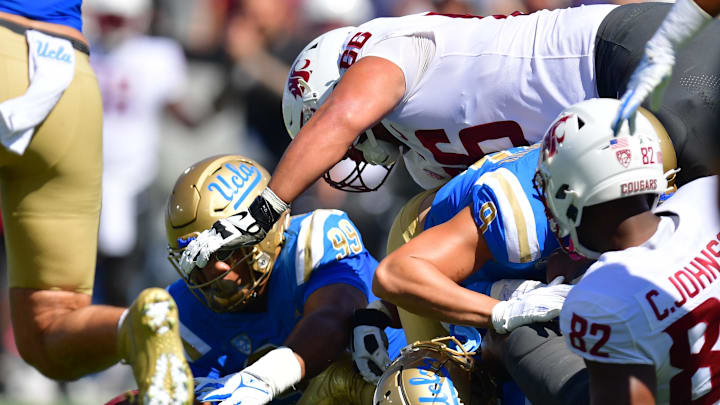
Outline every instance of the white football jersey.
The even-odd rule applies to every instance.
[[[409,147],[405,160],[413,177],[422,187],[431,188],[442,184],[488,153],[534,143],[541,139],[547,127],[563,108],[588,98],[597,97],[594,68],[594,48],[596,31],[604,18],[616,5],[595,5],[549,11],[545,10],[527,15],[477,17],[426,13],[390,18],[378,18],[361,25],[349,35],[338,61],[341,74],[356,61],[366,56],[379,56],[394,62],[404,72],[407,86],[403,99],[382,122],[390,132]],[[406,46],[402,46],[398,38],[407,38]]]
[[[694,181],[682,187],[655,212],[663,217],[657,231],[644,245],[620,251],[604,253],[568,295],[560,316],[561,328],[570,349],[588,360],[605,363],[653,365],[657,376],[657,402],[673,404],[716,404],[720,399],[720,280],[720,222],[716,203],[717,177],[706,177]]]

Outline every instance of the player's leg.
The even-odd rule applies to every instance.
[[[74,378],[106,367],[118,360],[115,341],[117,323],[123,308],[89,307],[94,274],[97,229],[99,220],[102,165],[101,160],[101,101],[96,81],[87,61],[87,55],[76,51],[76,72],[73,82],[45,121],[37,127],[32,142],[24,155],[19,156],[2,149],[0,156],[2,183],[2,208],[5,226],[9,275],[11,315],[18,348],[24,359],[48,376],[61,379]],[[1,33],[4,46],[0,61],[8,74],[0,85],[3,99],[21,95],[27,87],[27,45],[24,37],[3,28]]]
[[[502,375],[504,371],[520,388],[533,405],[589,404],[588,387],[588,376],[584,360],[571,352],[567,347],[563,337],[558,331],[557,325],[552,323],[521,326],[505,336],[492,331],[488,332],[483,343],[483,362],[497,375]]]
[[[436,190],[426,190],[416,195],[403,206],[393,222],[388,238],[386,254],[389,254],[422,232],[425,217],[431,206]],[[447,335],[447,331],[436,321],[409,312],[398,306],[398,312],[408,343],[429,340],[433,338]]]
[[[711,157],[708,152],[720,126],[720,115],[717,110],[720,103],[720,41],[720,21],[715,19],[693,39],[678,50],[672,77],[665,91],[662,107],[655,114],[667,131],[676,150],[680,172],[677,177],[678,184],[682,185],[696,178],[711,174]],[[596,57],[595,62],[599,96],[616,98],[623,94],[630,77],[642,57],[645,44],[660,24],[670,8],[672,4],[646,3],[621,6],[611,12],[600,27],[596,42]],[[642,105],[648,107],[649,100]]]
[[[172,392],[185,403],[190,403],[192,378],[183,356],[177,323],[177,311],[171,297],[164,290],[152,289],[140,297],[129,311],[118,337],[118,323],[125,308],[90,305],[93,282],[99,218],[102,170],[102,105],[96,79],[90,67],[87,54],[76,52],[76,69],[73,81],[44,122],[38,127],[27,151],[21,157],[0,148],[0,178],[2,185],[2,211],[5,227],[9,274],[11,315],[18,348],[23,358],[47,375],[57,379],[71,379],[105,368],[123,357],[131,363],[141,392],[146,394],[160,357],[165,358],[164,373],[175,365],[168,356],[175,356],[181,370],[168,379],[160,378],[161,384],[168,386],[183,379],[185,392]],[[8,74],[0,79],[0,96],[10,98],[22,94],[27,87],[27,47],[24,36],[0,27],[0,68]]]

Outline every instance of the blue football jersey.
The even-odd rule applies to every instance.
[[[559,246],[546,218],[543,205],[533,185],[533,181],[539,156],[539,144],[526,147],[518,147],[488,155],[451,180],[438,190],[425,221],[426,229],[449,220],[467,206],[471,209],[473,217],[494,257],[461,284],[468,288],[489,295],[491,283],[500,279],[545,279],[544,266],[538,261],[547,256]]]
[[[305,301],[317,289],[332,284],[343,283],[356,287],[366,295],[369,301],[378,299],[371,293],[371,281],[378,263],[365,248],[358,230],[345,213],[340,210],[323,210],[292,217],[285,233],[285,242],[273,268],[266,290],[267,303],[263,312],[241,312],[215,313],[205,306],[192,294],[183,280],[177,281],[167,288],[178,305],[180,320],[180,330],[189,363],[195,377],[213,375],[222,376],[242,370],[248,364],[248,358],[254,359],[267,350],[282,345],[303,315]],[[387,328],[391,356],[396,355],[405,344],[405,338],[401,330]]]

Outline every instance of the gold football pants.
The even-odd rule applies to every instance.
[[[91,294],[94,276],[101,195],[102,161],[102,103],[97,81],[89,63],[88,55],[75,49],[76,65],[73,80],[47,118],[36,128],[34,136],[28,148],[22,156],[9,152],[0,145],[0,185],[3,222],[9,269],[9,286],[43,289],[66,290]],[[28,71],[28,50],[25,36],[0,26],[0,102],[19,96],[25,92],[29,84]]]
[[[429,210],[437,189],[422,191],[412,198],[402,208],[392,224],[387,244],[387,254],[389,254],[418,235],[423,231],[425,216]],[[430,340],[436,337],[446,336],[447,332],[438,321],[426,318],[409,312],[399,307],[397,307],[403,329],[408,343]]]

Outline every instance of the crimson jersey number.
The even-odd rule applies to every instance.
[[[670,404],[714,404],[720,400],[720,350],[712,350],[717,344],[720,331],[720,301],[714,297],[708,299],[664,330],[672,338],[673,343],[669,350],[670,362],[672,366],[683,370],[670,379]],[[701,368],[706,369],[710,376],[710,390],[701,397],[693,399],[692,390],[692,378]],[[704,328],[702,346],[698,349],[689,337],[691,328],[694,332],[700,332],[697,327],[704,323]]]
[[[610,338],[611,333],[611,329],[609,325],[597,323],[590,323],[584,318],[574,313],[571,320],[571,331],[568,336],[571,344],[575,349],[584,352],[588,352],[594,356],[603,357],[609,357],[608,352],[601,352],[600,350]],[[598,336],[599,338],[597,342],[588,350],[584,337],[588,332],[592,336]]]
[[[340,58],[339,68],[346,69],[356,62],[358,52],[365,44],[372,35],[371,33],[367,32],[357,32],[350,40],[346,46]]]
[[[487,153],[496,152],[504,148],[485,151],[480,147],[480,142],[495,139],[508,139],[513,147],[522,146],[529,146],[518,123],[513,121],[499,121],[466,128],[459,131],[459,137],[467,153],[463,154],[459,153],[444,152],[437,146],[451,143],[444,129],[418,130],[414,133],[424,147],[430,151],[437,162],[442,165],[461,165],[468,168]],[[445,171],[452,176],[459,174],[465,169],[444,167]]]
[[[442,168],[451,176],[458,174],[488,153],[495,152],[504,149],[495,147],[485,151],[480,146],[481,141],[508,139],[513,147],[522,146],[529,146],[519,124],[513,121],[499,121],[466,128],[459,131],[459,137],[466,151],[466,154],[459,153],[445,152],[440,149],[439,145],[451,143],[444,129],[417,130],[415,134],[421,144],[431,152],[435,161],[442,165],[457,166],[463,167],[446,167]],[[359,50],[363,47],[372,35],[368,32],[356,32],[345,47],[340,59],[339,68],[346,69],[356,62]],[[440,15],[453,18],[484,18],[480,16],[469,15],[428,13],[427,15]],[[492,17],[497,19],[506,18],[506,15],[493,15]],[[520,15],[523,13],[515,12],[512,16]]]

